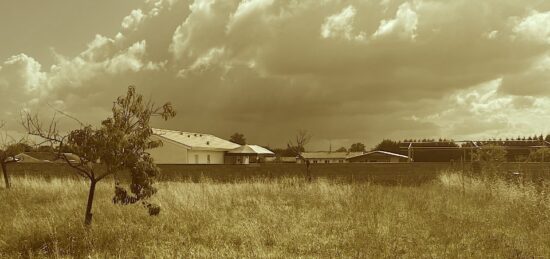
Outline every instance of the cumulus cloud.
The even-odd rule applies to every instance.
[[[41,64],[31,57],[24,54],[18,54],[7,59],[0,70],[0,88],[8,90],[30,92],[40,90],[39,88],[43,86],[46,76],[43,71],[42,73]]]
[[[543,12],[533,11],[530,15],[520,20],[514,28],[514,32],[522,38],[529,40],[539,41],[538,42],[550,44],[550,12]]]
[[[418,17],[417,13],[413,10],[413,6],[408,2],[406,2],[400,5],[396,13],[395,18],[388,20],[382,20],[379,27],[373,35],[373,37],[377,38],[384,37],[395,34],[398,37],[405,39],[415,39],[418,22]]]
[[[366,40],[366,36],[365,32],[361,32],[355,36],[354,33],[353,22],[357,12],[355,8],[351,4],[345,8],[339,13],[330,16],[325,19],[325,21],[321,27],[321,36],[324,38],[343,38],[349,40],[355,40],[362,41]]]
[[[0,95],[12,96],[16,102],[39,106],[45,103],[54,103],[89,122],[98,121],[108,113],[112,99],[123,93],[127,85],[134,84],[142,92],[158,101],[171,100],[180,112],[176,120],[158,126],[213,133],[223,137],[239,130],[255,143],[281,146],[299,128],[309,129],[315,137],[311,149],[325,149],[329,139],[335,145],[361,141],[371,145],[383,138],[482,136],[512,132],[516,134],[545,132],[546,127],[528,128],[529,123],[548,119],[542,111],[548,108],[548,39],[546,6],[535,0],[477,1],[472,0],[445,2],[428,0],[416,1],[351,1],[193,0],[149,0],[121,20],[120,32],[112,36],[96,35],[80,53],[70,56],[57,49],[57,62],[49,68],[42,68],[38,60],[24,54],[2,61],[0,71]]]
[[[142,11],[141,9],[136,9],[131,12],[130,15],[126,16],[123,20],[121,25],[123,29],[130,30],[137,30],[137,29],[139,25],[142,21],[145,16]]]

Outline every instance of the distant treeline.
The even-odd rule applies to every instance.
[[[474,143],[468,142],[457,142],[451,139],[410,139],[398,140],[384,139],[372,149],[391,152],[404,155],[409,155],[408,147],[412,144],[413,149],[411,154],[415,162],[449,162],[454,161],[459,162],[462,158],[466,161],[472,160],[473,146],[481,147],[494,146],[501,146],[505,148],[508,162],[525,162],[529,161],[536,162],[540,162],[543,156],[545,162],[550,162],[550,150],[538,150],[540,146],[545,145],[545,141],[550,142],[550,135],[545,136],[541,135],[533,136],[519,136],[515,138],[496,139],[491,139],[484,141],[478,141]],[[291,147],[285,148],[277,148],[271,149],[278,157],[292,157],[297,155]],[[363,151],[364,145],[360,143],[355,143],[349,148],[342,147],[336,150],[331,151],[344,152],[348,151],[353,152]],[[543,152],[548,154],[542,154]]]
[[[545,137],[544,135],[535,136],[500,139],[492,139],[484,141],[468,142],[462,142],[458,143],[453,140],[443,139],[406,139],[402,141],[397,141],[386,139],[379,143],[374,149],[396,153],[404,155],[409,155],[409,146],[413,147],[412,152],[412,156],[416,162],[439,162],[460,161],[462,158],[469,162],[472,158],[473,151],[472,147],[477,146],[477,147],[500,146],[505,147],[507,162],[528,162],[526,161],[539,162],[542,158],[541,152],[548,153],[543,160],[550,161],[550,153],[545,150],[540,150],[536,147],[544,146],[546,141],[550,142],[550,134]]]

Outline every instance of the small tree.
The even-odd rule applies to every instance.
[[[383,141],[376,145],[375,149],[373,150],[385,151],[389,152],[398,153],[400,152],[400,146],[398,142],[388,139],[384,139]],[[416,141],[412,141],[410,142],[414,142]]]
[[[92,219],[92,209],[96,184],[107,176],[114,175],[124,170],[129,170],[131,175],[130,191],[134,194],[130,195],[116,180],[113,202],[123,204],[131,204],[141,201],[148,208],[151,215],[155,215],[160,212],[160,208],[147,202],[146,199],[153,195],[157,190],[152,186],[154,178],[159,171],[150,155],[145,150],[160,146],[162,142],[149,140],[153,133],[149,123],[151,116],[161,116],[165,121],[175,116],[175,112],[170,103],[157,107],[151,101],[144,102],[142,95],[136,94],[134,87],[130,86],[126,96],[120,97],[115,101],[112,109],[113,115],[102,122],[101,127],[95,128],[90,125],[86,125],[71,117],[80,124],[80,128],[72,131],[66,135],[60,134],[57,128],[57,123],[54,116],[49,125],[45,128],[36,115],[27,114],[23,124],[29,134],[41,137],[53,145],[57,145],[58,155],[81,176],[89,180],[90,186],[85,216],[85,224],[90,226]],[[80,157],[79,161],[71,161],[62,150],[69,150]]]
[[[348,150],[344,147],[340,147],[340,148],[335,151],[337,152],[348,152]]]
[[[17,161],[16,156],[21,153],[24,152],[25,148],[24,141],[16,141],[13,137],[9,136],[7,132],[4,132],[0,138],[0,164],[3,174],[5,186],[8,190],[11,186],[11,183],[7,165],[10,163],[13,163]],[[5,123],[0,122],[0,129],[2,129]]]
[[[246,137],[245,139],[244,134],[238,133],[233,133],[235,134],[231,135],[230,140],[232,142],[241,145],[245,145],[246,143]]]
[[[366,148],[364,144],[359,142],[357,143],[352,144],[350,148],[349,147],[349,152],[364,152]]]
[[[294,141],[289,141],[288,145],[287,145],[289,149],[293,151],[294,155],[299,159],[303,161],[306,167],[306,179],[309,181],[313,180],[312,179],[310,171],[310,163],[302,154],[305,150],[305,146],[308,144],[311,139],[311,136],[307,130],[298,130],[298,131],[295,137]]]

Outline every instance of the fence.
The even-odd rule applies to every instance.
[[[311,164],[311,171],[313,176],[344,182],[362,182],[366,181],[383,184],[417,185],[435,179],[440,172],[447,170],[464,171],[470,174],[472,166],[470,163],[430,163],[416,162],[414,163],[358,163],[336,164]],[[302,177],[305,173],[305,166],[301,164],[252,164],[248,165],[160,165],[162,173],[159,177],[159,181],[199,181],[204,178],[208,178],[214,181],[225,182],[245,181],[253,179],[274,179],[286,177]],[[66,164],[9,164],[9,169],[12,175],[38,176],[47,178],[56,177],[70,177],[79,178]],[[526,178],[550,178],[550,163],[503,163],[500,168],[504,172],[518,172]]]

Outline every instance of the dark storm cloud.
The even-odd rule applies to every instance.
[[[329,139],[345,145],[357,140],[371,145],[382,138],[437,137],[482,137],[491,134],[506,134],[505,128],[513,128],[513,135],[547,130],[546,124],[529,128],[529,122],[547,118],[541,111],[548,107],[547,91],[550,37],[550,5],[542,1],[360,1],[281,1],[269,0],[235,1],[198,0],[194,1],[148,1],[121,19],[119,33],[109,36],[97,35],[79,55],[66,57],[61,50],[53,67],[45,70],[38,61],[27,55],[14,56],[3,63],[0,72],[0,90],[29,107],[50,103],[93,122],[108,114],[112,98],[123,93],[126,85],[135,84],[139,90],[159,101],[171,100],[180,112],[176,120],[159,126],[214,133],[223,136],[239,130],[259,144],[282,145],[299,128],[309,129],[315,136],[314,148],[324,148]],[[8,114],[13,107],[1,106]]]

